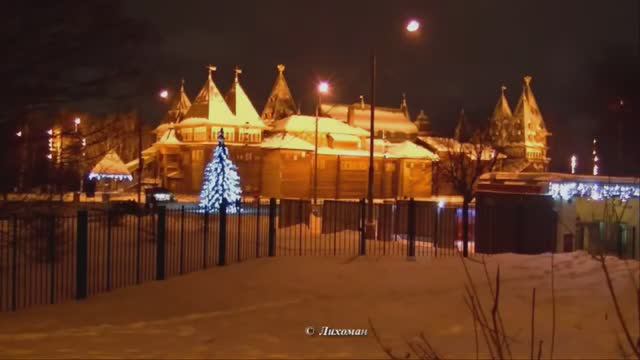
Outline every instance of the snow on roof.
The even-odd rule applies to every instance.
[[[388,152],[391,156],[399,158],[404,158],[427,159],[433,161],[438,161],[439,157],[435,154],[428,150],[422,147],[417,145],[410,141],[405,141],[398,144],[393,144],[388,148]]]
[[[480,177],[480,180],[485,181],[513,181],[546,183],[551,182],[568,182],[591,183],[614,184],[640,184],[640,178],[584,175],[546,172],[525,172],[521,173],[505,172],[492,172],[484,174]]]
[[[278,134],[267,138],[266,137],[260,145],[261,148],[270,149],[286,149],[293,150],[314,151],[314,145],[293,135],[289,134]]]
[[[357,143],[361,143],[361,138],[357,136],[353,135],[341,134],[329,133],[328,136],[337,142]]]
[[[322,104],[321,109],[322,113],[352,125],[366,130],[370,130],[370,107],[368,104],[356,103],[351,105],[337,104]],[[395,133],[399,132],[409,134],[414,134],[418,132],[417,126],[407,118],[406,114],[402,108],[375,107],[375,130]]]
[[[131,181],[132,177],[127,167],[123,162],[115,150],[112,149],[94,166],[90,173],[89,178],[91,179],[95,178],[99,180],[102,178],[113,178],[122,180],[127,179]]]
[[[274,122],[274,131],[315,133],[316,117],[304,115],[292,115],[288,117]],[[353,135],[362,137],[366,137],[370,134],[362,129],[348,125],[336,119],[324,117],[320,117],[318,120],[318,133],[327,133]]]
[[[440,153],[447,153],[452,152],[457,153],[464,152],[471,158],[475,159],[477,155],[477,151],[474,144],[470,143],[461,143],[452,138],[425,136],[419,136],[418,140]],[[487,145],[483,145],[481,153],[481,159],[486,161],[493,159],[495,150]],[[504,154],[498,153],[498,159],[507,158]]]
[[[236,70],[236,79],[225,97],[230,109],[235,115],[238,121],[251,127],[264,128],[266,127],[262,120],[255,109],[247,95],[240,84],[238,78],[238,70]]]

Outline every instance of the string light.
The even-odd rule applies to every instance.
[[[626,201],[633,197],[640,198],[640,186],[636,185],[610,184],[587,183],[569,182],[549,182],[549,188],[548,195],[550,195],[555,199],[569,200],[574,197],[586,197],[593,200],[612,199],[618,199]]]
[[[122,181],[125,180],[132,181],[133,179],[131,175],[109,174],[103,174],[95,173],[91,172],[88,176],[89,180],[103,180],[105,179]]]
[[[214,152],[213,158],[207,165],[205,169],[203,185],[200,196],[200,209],[210,212],[216,212],[220,209],[223,199],[227,201],[227,212],[232,213],[241,212],[241,209],[237,206],[237,202],[241,199],[240,179],[237,170],[237,168],[229,158],[228,150],[224,142],[224,134],[221,128],[218,137],[218,145]]]
[[[597,155],[596,144],[597,146],[597,140],[595,137],[593,140],[593,149],[592,153],[593,157],[593,175],[598,175],[599,173],[599,159]]]

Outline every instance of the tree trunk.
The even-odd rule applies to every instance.
[[[463,228],[463,256],[468,258],[469,251],[468,247],[469,239],[469,205],[470,201],[465,197],[463,201],[463,206],[462,210],[463,220],[462,226]]]

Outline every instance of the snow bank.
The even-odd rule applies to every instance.
[[[474,358],[473,323],[463,303],[465,276],[459,257],[421,258],[414,262],[392,257],[279,257],[249,261],[99,295],[82,302],[32,308],[21,312],[0,314],[0,357],[25,358],[43,357],[52,358],[102,358],[106,357],[153,358],[386,358],[373,336],[331,338],[305,335],[304,327],[368,328],[368,318],[372,321],[384,344],[401,357],[406,349],[406,341],[423,332],[440,354],[449,358]],[[599,264],[584,253],[569,253],[555,255],[557,327],[555,358],[620,358],[616,340],[621,334]],[[543,357],[548,355],[551,327],[550,254],[531,256],[507,254],[486,257],[491,274],[500,264],[502,274],[501,309],[508,334],[513,337],[512,348],[516,357],[528,357],[531,295],[532,287],[537,290],[536,337],[544,340]],[[633,334],[638,334],[632,284],[625,262],[611,258],[608,262],[620,300]],[[490,303],[481,264],[468,263],[486,306]],[[639,264],[631,261],[629,265],[637,272]]]

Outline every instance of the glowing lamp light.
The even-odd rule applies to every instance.
[[[169,96],[169,94],[168,90],[165,89],[161,91],[159,95],[162,99],[167,99]]]
[[[420,23],[416,20],[410,20],[407,25],[405,29],[409,32],[414,32],[418,31],[420,27]]]
[[[445,202],[441,200],[441,201],[438,202],[438,208],[441,209],[445,207]]]
[[[571,174],[575,174],[575,172],[577,164],[577,157],[576,155],[572,155],[570,159],[571,173]]]
[[[16,134],[17,137],[21,137],[22,135],[22,131],[18,131]]]
[[[81,121],[82,120],[78,117],[77,116],[74,120],[74,124],[76,125],[80,125]]]
[[[328,93],[329,89],[329,85],[327,82],[323,81],[318,84],[318,92],[324,94]]]
[[[47,134],[51,136],[53,136],[53,129],[49,129],[48,131],[47,129]]]
[[[52,154],[47,154],[47,157],[50,161],[52,158]]]

